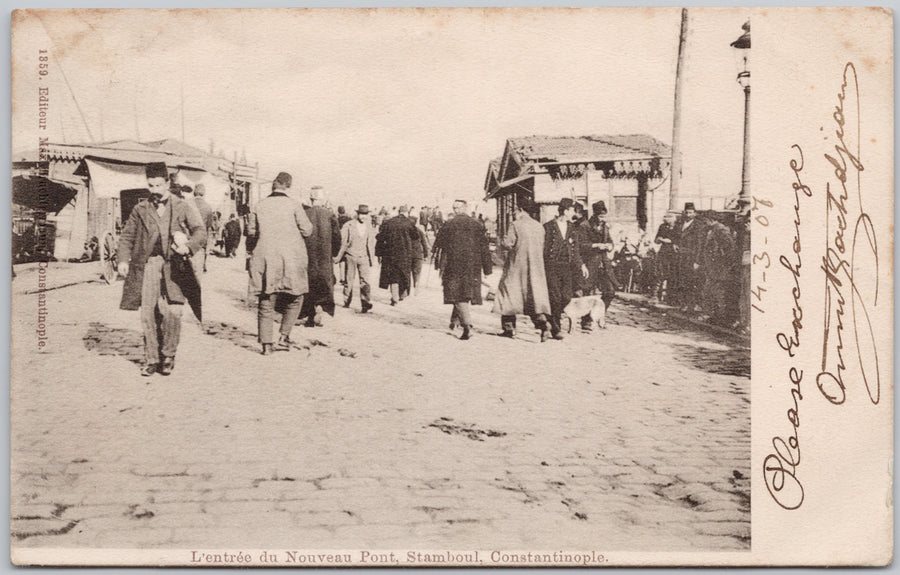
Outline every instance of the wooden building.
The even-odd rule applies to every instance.
[[[38,150],[13,155],[13,204],[36,221],[44,219],[56,226],[52,252],[56,259],[76,258],[81,255],[85,241],[94,236],[102,239],[107,232],[117,234],[137,202],[147,194],[144,172],[147,163],[164,162],[178,183],[195,185],[202,182],[205,186],[207,202],[226,217],[231,213],[244,213],[258,194],[258,166],[249,166],[212,155],[176,140],[167,139],[153,142],[120,141],[77,145],[43,142]]]
[[[668,177],[671,160],[671,150],[669,146],[648,135],[617,135],[611,136],[551,137],[542,135],[507,139],[502,157],[490,161],[485,181],[486,199],[496,199],[498,232],[503,235],[512,220],[512,215],[520,198],[528,198],[538,205],[538,213],[532,214],[543,223],[556,216],[558,201],[565,196],[588,205],[602,199],[608,208],[610,222],[623,230],[655,230],[667,209],[669,192]]]

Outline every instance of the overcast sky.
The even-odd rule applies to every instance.
[[[675,72],[681,9],[631,9],[279,10],[251,11],[60,11],[26,15],[19,30],[28,35],[25,66],[14,66],[14,97],[30,97],[36,83],[30,68],[31,48],[45,44],[52,50],[50,139],[72,143],[94,140],[181,138],[181,92],[183,87],[186,143],[208,150],[211,141],[230,158],[235,151],[260,164],[263,176],[290,170],[303,188],[320,184],[339,202],[432,204],[441,198],[480,198],[489,160],[502,154],[506,138],[518,136],[645,133],[671,144]],[[743,101],[731,42],[739,36],[749,11],[738,9],[691,9],[683,110],[684,193],[730,196],[740,189]],[[14,112],[14,149],[33,148],[32,120],[18,116],[34,113],[18,107]],[[14,37],[14,58],[26,51],[18,42],[25,35]]]

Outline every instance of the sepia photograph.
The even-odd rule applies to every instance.
[[[750,96],[773,80],[754,71],[760,46],[751,47],[751,8],[604,8],[18,10],[12,13],[12,295],[10,536],[14,563],[23,565],[342,566],[596,566],[639,563],[654,553],[675,564],[752,564],[759,514],[801,504],[798,439],[755,443],[757,386],[775,365],[757,351],[758,326],[774,320],[770,294],[791,291],[765,275],[796,271],[798,308],[800,261],[778,264],[774,210],[793,218],[786,182],[777,193],[750,176],[769,170],[759,151],[770,136]],[[796,323],[777,343],[791,355],[804,337]],[[776,418],[783,431],[790,390],[780,388]],[[892,249],[892,234],[871,224],[881,243],[871,253]],[[810,400],[831,390],[821,379],[804,391]]]

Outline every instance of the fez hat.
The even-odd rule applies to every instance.
[[[534,202],[529,198],[519,198],[517,204],[519,208],[525,211],[534,210]]]
[[[603,215],[607,214],[608,212],[604,201],[600,200],[592,204],[592,210],[594,214]]]
[[[324,189],[320,186],[313,186],[310,190],[310,200],[321,200],[324,196]]]
[[[693,202],[686,202],[684,206],[684,211],[693,210],[695,210],[696,212],[695,206]]]
[[[564,211],[573,206],[575,202],[571,198],[563,197],[559,203],[559,208],[560,212]]]
[[[278,184],[286,188],[291,187],[292,181],[292,176],[288,173],[284,172],[280,172],[276,177],[273,183]]]
[[[357,210],[357,213],[362,214],[368,214],[369,212],[369,208],[368,206],[364,204],[360,204]]]
[[[407,213],[409,210],[408,206],[404,204],[405,205],[401,205],[398,209],[398,213]]]
[[[163,178],[168,179],[168,173],[167,168],[165,163],[161,162],[157,162],[146,165],[145,172],[147,178],[155,178],[159,177]]]

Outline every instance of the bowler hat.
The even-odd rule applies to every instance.
[[[604,201],[600,200],[592,204],[592,210],[594,214],[603,215],[607,214],[608,212]]]
[[[362,214],[368,214],[369,212],[369,208],[368,206],[364,204],[360,204],[357,210],[357,213]]]
[[[145,173],[147,178],[155,178],[159,177],[163,178],[168,179],[168,171],[165,162],[156,162],[147,165],[145,169]]]
[[[574,201],[570,198],[566,197],[562,197],[559,203],[559,210],[564,211],[568,209],[574,205]]]

